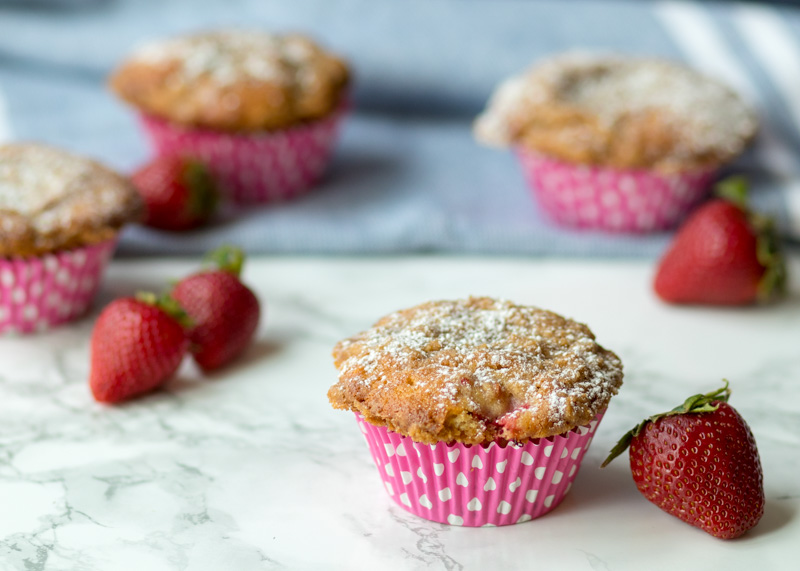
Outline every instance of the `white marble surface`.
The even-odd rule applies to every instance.
[[[727,310],[672,308],[656,302],[649,287],[652,269],[647,263],[445,258],[408,258],[376,260],[266,258],[251,261],[245,276],[268,306],[259,339],[238,365],[205,379],[188,363],[165,390],[119,408],[102,406],[92,401],[87,387],[88,339],[94,314],[81,322],[43,336],[0,340],[0,570],[114,570],[409,569],[791,569],[800,557],[800,292],[796,286],[791,299],[774,307]],[[602,344],[618,352],[626,365],[626,383],[610,407],[569,495],[555,511],[539,520],[502,528],[469,529],[444,526],[419,519],[396,507],[385,494],[353,416],[330,409],[324,394],[336,376],[328,353],[336,340],[364,328],[384,313],[428,299],[460,297],[470,294],[488,294],[546,307],[589,323]],[[598,464],[619,435],[640,418],[675,405],[690,394],[716,388],[722,376],[732,380],[732,402],[750,423],[758,441],[765,473],[766,513],[760,525],[738,541],[721,542],[663,513],[638,495],[624,457],[600,471]],[[142,288],[153,288],[196,267],[191,260],[114,262],[98,304]],[[795,277],[800,275],[800,258],[793,259]]]

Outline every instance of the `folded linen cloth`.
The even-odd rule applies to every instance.
[[[493,0],[337,0],[226,1],[222,0],[121,0],[112,3],[86,0],[73,5],[63,0],[48,10],[47,4],[0,3],[0,139],[40,140],[94,156],[126,172],[147,159],[150,154],[132,113],[105,89],[105,77],[130,48],[146,39],[221,26],[305,31],[349,59],[355,70],[354,113],[345,126],[329,175],[315,191],[298,201],[224,214],[214,226],[178,235],[137,227],[125,231],[120,250],[128,254],[195,254],[226,241],[237,243],[254,253],[401,253],[427,251],[468,253],[600,256],[654,256],[664,248],[670,234],[622,235],[572,231],[555,226],[538,212],[511,153],[484,148],[472,141],[471,123],[498,82],[545,55],[576,48],[676,58],[730,83],[759,109],[764,126],[753,148],[730,168],[751,178],[755,205],[776,215],[784,236],[800,241],[800,82],[800,12],[794,8],[735,3]]]

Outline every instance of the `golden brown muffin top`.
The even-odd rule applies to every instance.
[[[0,145],[0,257],[29,256],[97,243],[113,237],[122,225],[138,219],[143,207],[138,193],[125,178],[96,162],[50,147],[29,143]]]
[[[202,33],[149,43],[136,50],[119,68],[110,79],[111,88],[123,99],[145,112],[184,125],[227,131],[256,131],[277,129],[327,116],[341,105],[348,82],[348,68],[343,61],[326,52],[311,40],[301,35],[276,35],[255,31],[228,30]]]
[[[477,118],[474,129],[477,138],[486,144],[498,146],[514,145],[572,163],[625,168],[652,168],[666,172],[718,166],[740,154],[757,131],[757,117],[735,92],[724,85],[683,66],[664,60],[569,53],[543,60],[524,73],[504,81],[494,93],[485,111]]]
[[[589,422],[605,408],[622,383],[622,364],[616,355],[597,344],[591,331],[584,325],[542,309],[481,297],[462,300],[429,302],[385,316],[370,329],[339,342],[332,351],[340,379],[327,393],[333,408],[357,411],[368,421],[424,443],[453,442],[481,445],[498,440],[519,442],[563,433]]]

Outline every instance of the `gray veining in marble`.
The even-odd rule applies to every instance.
[[[94,404],[87,389],[88,341],[94,314],[76,324],[38,337],[0,339],[0,570],[125,570],[402,569],[505,569],[554,568],[611,570],[672,568],[668,556],[679,547],[695,568],[781,569],[800,556],[797,539],[800,524],[800,291],[780,306],[734,310],[668,307],[654,300],[649,288],[651,269],[646,263],[412,258],[381,260],[268,258],[252,260],[245,276],[266,303],[266,316],[257,341],[242,360],[227,370],[205,378],[188,362],[164,390],[121,407]],[[335,376],[329,352],[336,340],[367,326],[384,313],[428,299],[465,296],[471,293],[495,295],[547,307],[589,323],[602,343],[618,352],[626,365],[626,384],[609,409],[570,494],[558,508],[540,520],[505,528],[475,529],[451,527],[418,519],[392,504],[381,486],[361,435],[349,414],[331,410],[324,395]],[[753,427],[764,464],[767,508],[763,523],[739,541],[720,542],[660,512],[635,491],[624,457],[600,471],[599,463],[618,436],[643,416],[671,407],[690,393],[714,389],[723,376],[732,380],[732,401]],[[188,260],[114,262],[97,306],[141,288],[154,288],[196,266]]]

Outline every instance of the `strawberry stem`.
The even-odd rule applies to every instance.
[[[159,295],[152,292],[141,291],[136,293],[135,297],[138,301],[158,308],[177,321],[184,329],[188,329],[192,327],[193,323],[187,312],[183,308],[177,300],[167,293]]]
[[[750,217],[750,222],[754,229],[757,237],[756,246],[757,259],[765,269],[758,286],[758,301],[767,302],[781,297],[786,294],[787,280],[787,273],[785,261],[782,253],[780,241],[772,218],[754,213]]]
[[[206,260],[221,270],[228,272],[238,277],[241,273],[245,258],[245,254],[241,248],[230,245],[224,245],[219,248],[211,252],[206,255]]]
[[[213,178],[205,165],[197,160],[188,160],[185,165],[182,176],[184,184],[190,189],[190,200],[189,207],[194,215],[204,218],[210,217],[215,211],[219,202],[219,194]]]
[[[742,176],[731,176],[719,181],[714,188],[714,193],[718,196],[733,203],[738,206],[743,210],[748,211],[748,204],[749,186],[746,178]]]
[[[608,456],[600,466],[605,467],[614,459],[627,449],[634,438],[639,435],[646,425],[663,417],[685,414],[695,414],[716,411],[720,402],[727,402],[731,392],[727,380],[723,379],[724,386],[709,393],[692,395],[681,404],[669,411],[651,416],[641,422],[624,434],[610,452]]]
[[[758,262],[764,268],[764,272],[759,282],[757,296],[759,302],[765,303],[784,296],[786,292],[787,282],[787,273],[785,261],[781,249],[781,243],[772,217],[752,211],[748,206],[748,184],[746,178],[741,176],[733,176],[718,182],[715,186],[715,194],[733,203],[746,213],[750,225],[756,237],[756,251]]]

